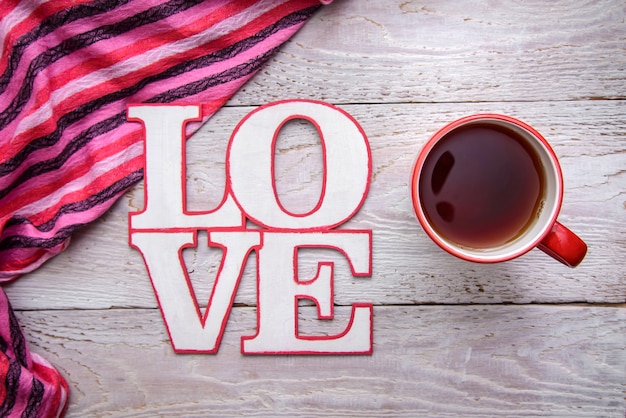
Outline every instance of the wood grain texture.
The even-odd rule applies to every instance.
[[[626,42],[623,0],[592,2],[582,0],[541,2],[520,2],[512,0],[489,1],[472,0],[464,2],[440,0],[431,1],[411,0],[389,1],[363,0],[359,1],[337,1],[321,10],[276,56],[261,77],[255,79],[231,100],[231,104],[259,104],[286,97],[314,97],[335,103],[458,102],[540,101],[585,100],[601,98],[621,99],[625,97],[624,55]]]
[[[301,307],[300,329],[309,333],[337,333],[345,327],[350,304],[361,302],[374,303],[374,354],[370,356],[241,356],[239,337],[256,333],[255,254],[248,262],[218,355],[174,355],[141,255],[128,246],[127,214],[143,208],[143,184],[136,184],[106,215],[76,233],[68,250],[35,271],[4,287],[33,349],[58,366],[72,387],[68,417],[241,416],[315,416],[468,417],[532,416],[624,418],[626,409],[626,88],[626,6],[622,0],[489,1],[339,0],[321,9],[188,143],[187,185],[189,210],[207,210],[220,202],[225,184],[224,154],[232,129],[248,112],[270,101],[299,98],[328,101],[350,113],[362,126],[371,143],[373,170],[368,197],[358,214],[341,228],[364,228],[373,230],[373,275],[368,278],[351,278],[345,260],[329,250],[322,254],[336,263],[335,296],[337,318],[329,322],[314,319],[309,306]],[[409,200],[408,181],[412,163],[423,143],[437,130],[457,117],[480,112],[504,113],[524,120],[543,134],[553,146],[564,171],[565,191],[560,220],[587,241],[590,253],[577,269],[566,268],[535,249],[515,261],[494,265],[469,264],[446,254],[427,238],[414,218]],[[309,123],[291,122],[281,132],[276,146],[277,190],[282,203],[295,211],[313,207],[320,194],[322,158],[320,140]],[[183,252],[200,305],[206,305],[218,266],[219,250],[201,247]],[[303,251],[302,275],[312,274],[315,267]]]
[[[34,350],[45,354],[72,381],[72,405],[68,417],[239,416],[435,416],[439,417],[518,416],[621,417],[624,413],[624,365],[626,361],[626,309],[583,307],[510,306],[436,306],[376,307],[374,312],[375,336],[374,354],[370,356],[241,356],[239,336],[255,334],[255,316],[254,308],[234,308],[219,353],[215,355],[175,355],[164,337],[165,329],[158,310],[135,309],[21,312],[19,316]],[[307,326],[314,332],[328,328],[301,309]],[[345,327],[347,309],[339,309],[335,321]]]

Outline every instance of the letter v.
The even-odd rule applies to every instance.
[[[174,351],[178,353],[217,353],[219,346],[248,255],[256,247],[261,247],[261,231],[239,230],[209,231],[209,243],[223,248],[223,255],[221,263],[204,317],[202,316],[190,282],[188,272],[182,257],[182,250],[186,247],[197,246],[197,233],[193,231],[132,231],[130,235],[130,244],[142,254],[167,328]]]

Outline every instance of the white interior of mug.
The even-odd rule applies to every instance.
[[[562,174],[557,158],[547,141],[536,131],[531,127],[522,122],[510,117],[501,115],[473,115],[454,122],[445,127],[434,135],[427,143],[416,160],[411,183],[413,202],[417,217],[425,231],[440,247],[452,254],[464,259],[479,262],[496,262],[508,260],[523,254],[536,246],[549,231],[556,220],[562,202]],[[542,196],[533,221],[529,224],[519,236],[497,247],[485,248],[471,248],[460,245],[447,239],[441,235],[431,226],[419,200],[419,178],[424,162],[436,143],[452,131],[461,127],[476,123],[485,124],[493,124],[505,129],[513,131],[525,139],[528,145],[534,149],[543,170],[543,179]]]

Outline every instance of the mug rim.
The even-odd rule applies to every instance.
[[[422,147],[413,165],[410,182],[411,192],[411,197],[414,213],[426,234],[441,248],[451,254],[465,260],[481,263],[495,263],[510,260],[526,253],[539,244],[550,231],[557,219],[562,204],[563,194],[563,180],[562,171],[556,154],[545,138],[535,129],[521,120],[507,115],[492,113],[481,113],[465,116],[448,123],[433,134]],[[522,246],[504,254],[497,256],[479,253],[483,250],[475,249],[464,250],[462,245],[455,245],[444,239],[432,228],[421,205],[419,195],[419,180],[424,163],[434,146],[450,132],[464,125],[479,121],[493,121],[513,125],[526,131],[538,142],[549,158],[554,168],[556,184],[556,198],[549,218],[545,220],[539,232],[531,239]]]

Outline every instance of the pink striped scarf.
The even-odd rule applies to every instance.
[[[29,351],[25,340],[14,313],[4,292],[0,292],[0,375],[3,379],[0,388],[0,417],[57,417],[63,415],[67,405],[69,389],[65,379],[44,359],[38,355]]]
[[[143,162],[140,125],[126,122],[125,110],[128,103],[182,103],[203,104],[204,121],[222,106],[242,84],[246,82],[281,44],[297,31],[320,4],[315,0],[169,0],[32,0],[6,2],[0,6],[0,36],[2,40],[0,62],[0,282],[11,280],[34,269],[67,247],[72,232],[103,214],[129,187],[142,178]]]

